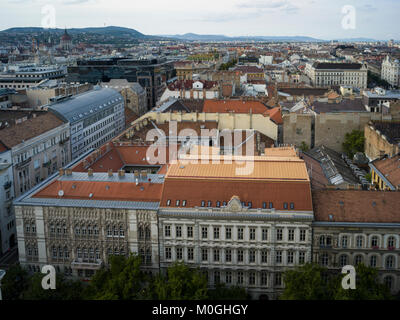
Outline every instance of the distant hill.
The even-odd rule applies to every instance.
[[[67,29],[67,32],[72,35],[89,34],[94,34],[106,36],[126,37],[130,37],[134,39],[141,39],[152,38],[151,36],[147,36],[133,29],[121,27],[111,26],[106,27],[102,27],[80,28],[75,28]],[[11,28],[6,30],[0,31],[0,33],[5,34],[18,34],[22,35],[27,34],[57,34],[61,35],[64,31],[64,29],[57,28],[55,29],[47,29],[36,27],[19,27],[17,28]]]
[[[301,36],[251,36],[247,37],[243,36],[235,37],[231,37],[223,35],[202,35],[191,33],[180,35],[163,35],[163,37],[189,41],[265,41],[288,42],[322,42],[326,40],[316,39],[311,37]]]

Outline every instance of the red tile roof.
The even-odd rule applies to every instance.
[[[394,191],[372,191],[350,190],[317,190],[313,192],[314,215],[316,221],[337,222],[359,222],[364,223],[368,222],[383,223],[400,223],[399,207],[400,199],[400,192]],[[331,215],[332,219],[328,216]]]
[[[384,175],[387,180],[395,187],[400,186],[400,155],[396,155],[391,158],[385,158],[380,160],[376,160],[372,162],[372,163],[381,174]]]
[[[230,100],[205,100],[204,105],[203,112],[208,113],[226,113],[230,112],[241,113],[249,113],[251,108],[252,114],[263,114],[268,113],[268,109],[265,105],[258,101],[252,101]]]

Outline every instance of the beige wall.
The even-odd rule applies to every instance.
[[[364,129],[365,143],[365,152],[367,157],[372,160],[376,159],[386,154],[387,154],[391,157],[399,153],[400,149],[398,146],[390,144],[387,140],[385,136],[378,131],[373,128],[373,126],[366,124]]]
[[[306,143],[308,147],[311,147],[311,130],[313,115],[309,114],[300,114],[292,113],[283,115],[283,144],[292,144],[298,146],[300,146],[302,142]]]

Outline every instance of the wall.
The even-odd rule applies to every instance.
[[[365,153],[367,157],[371,160],[375,160],[375,159],[379,158],[385,154],[387,154],[391,157],[395,155],[400,152],[400,148],[398,146],[390,144],[387,140],[385,136],[382,135],[379,131],[375,130],[372,125],[367,124],[364,126],[365,148]]]
[[[283,144],[292,144],[298,146],[300,146],[302,142],[306,143],[308,147],[311,147],[311,132],[313,116],[310,114],[301,114],[292,113],[283,115]]]

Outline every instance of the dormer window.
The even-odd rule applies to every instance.
[[[170,206],[171,201],[172,200],[168,199],[166,205],[169,206]]]
[[[207,204],[208,207],[211,207],[212,202],[210,201],[208,201]]]
[[[182,206],[185,207],[186,205],[186,200],[183,200],[182,202]]]
[[[180,204],[180,200],[176,200],[176,205],[178,208]]]
[[[284,202],[284,209],[288,209],[288,203],[286,202]]]
[[[269,209],[272,209],[273,207],[273,203],[271,202],[269,202]]]
[[[219,201],[216,202],[216,207],[219,208],[221,206],[221,202]]]
[[[227,206],[227,202],[225,201],[223,201],[223,205],[224,207]]]
[[[201,207],[205,207],[205,201],[203,199],[201,202]]]
[[[294,203],[292,201],[290,204],[290,209],[294,209]]]
[[[248,207],[251,208],[252,208],[252,202],[248,202]]]
[[[262,208],[265,209],[267,208],[267,203],[265,202],[262,203]]]

